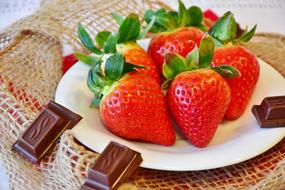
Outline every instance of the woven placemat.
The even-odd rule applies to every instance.
[[[46,156],[40,164],[35,166],[27,162],[20,156],[11,150],[11,146],[19,136],[29,125],[38,113],[42,105],[47,103],[54,95],[55,89],[61,77],[62,43],[70,44],[75,50],[82,50],[76,35],[76,27],[79,22],[85,25],[94,36],[97,31],[104,29],[115,29],[116,27],[109,14],[115,11],[127,15],[130,10],[141,15],[146,8],[157,8],[162,5],[156,1],[114,0],[108,0],[104,1],[96,0],[69,1],[65,0],[52,0],[43,2],[42,8],[34,14],[15,23],[4,31],[0,36],[0,133],[1,137],[0,148],[0,159],[7,170],[10,189],[30,190],[41,189],[52,189],[56,190],[63,189],[78,189],[84,181],[88,168],[96,159],[98,154],[88,150],[73,138],[71,131],[66,131],[62,136],[52,155]],[[273,148],[260,156],[245,162],[231,166],[213,170],[190,172],[167,172],[140,168],[134,176],[127,183],[122,185],[120,189],[281,189],[285,183],[285,139]],[[285,76],[284,62],[285,40],[280,34],[257,34],[252,41],[246,45],[250,49]]]

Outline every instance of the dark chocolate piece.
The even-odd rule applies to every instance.
[[[285,96],[276,96],[272,97],[268,97],[264,98],[261,104],[262,105],[254,105],[252,108],[252,112],[257,120],[258,124],[263,128],[264,128],[285,127]]]
[[[102,190],[117,189],[120,184],[133,174],[136,169],[138,168],[142,161],[142,158],[140,153],[120,144],[114,142],[110,142],[104,150],[96,161],[94,165],[90,168],[87,179],[81,188],[81,190]]]
[[[44,108],[37,117],[19,139],[14,143],[12,148],[21,154],[26,158],[33,163],[38,162],[47,152],[53,146],[56,141],[65,130],[74,127],[82,118],[81,116],[54,102],[50,101],[48,105],[44,107]]]

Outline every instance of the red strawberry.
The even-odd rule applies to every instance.
[[[159,34],[152,39],[149,46],[148,51],[148,52],[157,65],[157,69],[158,67],[161,73],[162,66],[164,62],[164,55],[167,53],[177,53],[182,56],[185,57],[198,43],[198,46],[203,35],[203,33],[200,29],[193,27],[182,27],[184,28],[179,28],[170,32],[164,32]]]
[[[201,42],[199,52],[198,52],[196,47],[185,59],[177,54],[167,54],[166,58],[166,62],[163,66],[163,71],[164,75],[167,80],[163,85],[164,89],[170,83],[167,93],[167,100],[170,113],[177,124],[178,127],[192,144],[198,147],[204,147],[208,145],[215,133],[219,124],[222,120],[230,102],[231,98],[231,92],[227,83],[220,74],[227,75],[231,77],[236,76],[237,72],[234,68],[226,66],[216,67],[210,67],[214,49],[214,42],[210,36],[205,36]]]
[[[79,24],[78,30],[78,34],[81,41],[84,46],[92,52],[93,52],[93,56],[88,56],[78,53],[76,55],[78,59],[82,61],[91,65],[97,64],[98,61],[102,61],[103,57],[105,57],[109,55],[117,52],[123,54],[126,61],[139,66],[144,66],[144,69],[136,68],[139,72],[144,73],[152,77],[160,84],[160,76],[157,70],[156,65],[151,58],[135,41],[139,39],[144,38],[146,34],[150,27],[145,27],[144,31],[140,31],[141,27],[140,21],[138,15],[134,14],[129,14],[124,20],[120,15],[113,13],[114,18],[120,26],[118,32],[113,33],[106,31],[102,31],[97,34],[96,39],[97,46],[103,50],[103,52],[96,47],[95,46],[86,30]]]
[[[164,55],[167,53],[177,53],[182,56],[186,56],[195,46],[200,44],[200,41],[204,33],[199,28],[206,30],[208,28],[201,24],[203,18],[203,14],[200,8],[195,6],[191,7],[187,10],[181,0],[179,0],[179,12],[171,11],[167,11],[164,9],[160,9],[156,12],[151,10],[146,11],[144,16],[144,20],[148,23],[154,23],[149,32],[155,33],[159,33],[151,41],[149,47],[148,52],[151,56],[156,64],[158,69],[161,73],[164,60]]]
[[[129,42],[127,43],[122,43],[117,45],[117,51],[123,55],[125,58],[127,63],[128,62],[137,65],[143,66],[146,68],[142,69],[137,69],[139,72],[144,73],[150,76],[152,76],[160,85],[160,76],[157,69],[156,65],[152,59],[149,54],[136,43],[134,42]]]
[[[167,99],[169,109],[172,116],[183,133],[192,144],[198,147],[205,147],[210,142],[214,135],[219,124],[222,120],[230,102],[231,94],[229,86],[223,78],[216,72],[210,69],[202,69],[198,70],[184,72],[176,76],[168,90]]]
[[[63,74],[72,66],[78,61],[75,56],[74,54],[70,54],[68,55],[63,58],[62,66],[62,70]]]
[[[155,80],[155,79],[142,73],[133,70],[138,66],[136,66],[125,62],[121,54],[116,53],[108,58],[106,61],[94,66],[89,72],[88,77],[88,84],[89,88],[94,94],[94,100],[92,104],[94,106],[100,105],[100,110],[102,121],[107,128],[116,135],[127,139],[151,142],[163,145],[172,145],[175,140],[175,133],[167,111],[166,102],[159,85]]]
[[[214,55],[213,62],[213,66],[217,66],[227,64],[235,67],[240,71],[240,76],[232,79],[227,79],[227,81],[230,86],[232,94],[232,99],[229,107],[226,113],[225,118],[230,119],[235,119],[241,116],[244,111],[255,88],[259,75],[260,70],[258,61],[254,54],[245,48],[240,46],[233,46],[228,46],[222,47],[216,49]]]
[[[224,118],[229,119],[236,119],[240,117],[244,111],[251,97],[257,83],[260,71],[259,64],[255,55],[245,48],[238,45],[239,42],[246,42],[250,40],[253,35],[255,31],[256,25],[250,32],[245,32],[236,40],[237,34],[236,36],[237,25],[233,17],[232,13],[228,12],[212,27],[211,33],[217,40],[224,44],[228,44],[226,43],[231,42],[234,44],[229,44],[222,47],[216,49],[214,53],[213,66],[217,66],[226,64],[232,66],[236,67],[240,72],[240,76],[232,79],[226,79],[231,89],[232,95],[232,99],[229,107]],[[227,31],[226,28],[231,30]]]
[[[211,10],[207,10],[203,12],[203,17],[204,15],[203,21],[204,25],[205,25],[209,28],[211,28],[219,18],[217,14]]]

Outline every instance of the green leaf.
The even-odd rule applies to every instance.
[[[114,34],[109,35],[105,43],[104,42],[103,51],[105,54],[112,53],[116,53],[116,47],[118,39],[118,35],[116,33],[112,33]]]
[[[107,31],[103,31],[99,32],[96,36],[96,42],[99,48],[103,48],[104,45],[108,38],[111,34],[111,32]]]
[[[96,54],[102,54],[102,53],[94,44],[90,36],[84,27],[80,24],[78,26],[78,36],[81,42],[87,49]]]
[[[112,82],[106,78],[106,77],[101,74],[101,69],[99,64],[91,68],[89,72],[88,71],[87,84],[89,88],[93,93],[98,92],[100,92],[103,87],[104,89],[104,86],[108,85]]]
[[[163,27],[154,25],[153,25],[151,29],[150,28],[149,32],[154,33],[159,33],[167,30]]]
[[[98,64],[100,61],[101,56],[98,56],[94,55],[94,56],[82,54],[83,53],[74,53],[75,57],[82,62],[87,64],[91,66]]]
[[[136,68],[145,68],[142,66],[140,66],[125,62],[125,61],[122,55],[118,53],[117,53],[113,55],[112,55],[107,59],[104,67],[105,71],[105,74],[108,79],[112,81],[116,81],[118,80],[125,74],[132,71],[135,71]]]
[[[213,70],[217,72],[221,75],[226,78],[231,78],[238,77],[240,74],[238,70],[234,67],[227,65],[221,65],[219,66],[210,68]]]
[[[105,69],[105,73],[107,78],[113,81],[119,80],[123,74],[124,66],[124,59],[122,55],[117,53],[109,57],[106,61],[104,69]]]
[[[197,46],[195,44],[195,46],[192,51],[188,53],[186,57],[186,63],[189,70],[191,70],[198,69],[199,61],[199,50]]]
[[[174,29],[177,18],[173,15],[174,11],[167,12],[165,9],[162,8],[156,11],[156,12],[152,10],[147,10],[144,15],[144,20],[149,24],[152,20],[154,17],[154,23],[150,29],[149,31],[153,33],[156,33],[165,31],[170,29]],[[176,17],[178,17],[177,11],[176,13]]]
[[[162,67],[162,71],[163,75],[166,79],[170,79],[175,77],[176,73],[175,72],[168,64],[164,63]]]
[[[126,17],[126,18],[120,26],[118,36],[118,43],[126,42],[128,41],[132,41],[136,40],[139,36],[140,32],[140,21],[138,15],[134,14],[130,14],[130,15]]]
[[[122,16],[115,12],[111,13],[111,14],[113,18],[119,26],[123,23],[124,18]]]
[[[148,22],[148,24],[140,34],[139,37],[139,39],[141,39],[145,38],[147,34],[150,30],[154,24],[155,23],[155,19],[154,16],[149,24]]]
[[[211,36],[206,33],[205,33],[200,43],[199,52],[199,68],[206,68],[210,66],[212,61],[215,45],[215,44]]]
[[[232,13],[231,12],[227,12],[216,22],[209,32],[211,36],[212,36],[224,44],[230,41],[233,41],[236,37],[237,28],[237,24]]]
[[[214,38],[211,38],[214,40],[215,46],[216,47],[221,47],[225,45],[221,44],[223,43],[218,40]]]
[[[171,15],[174,22],[174,23],[178,23],[178,13],[175,11],[169,11],[168,14]]]
[[[144,19],[146,23],[150,23],[153,18],[155,15],[155,11],[151,10],[146,10],[148,11],[145,11],[144,15]]]
[[[237,43],[242,42],[247,42],[252,38],[255,33],[257,25],[255,25],[249,32],[245,31],[240,37],[240,38],[237,39],[233,42]]]
[[[165,56],[165,62],[162,69],[163,70],[163,74],[166,79],[174,78],[176,75],[184,71],[186,71],[188,70],[185,58],[179,55],[180,54],[171,53],[167,53]]]
[[[179,9],[178,14],[178,25],[179,27],[183,27],[186,26],[188,19],[188,13],[186,8],[185,7],[184,3],[180,0],[178,0],[179,6],[178,11]]]
[[[205,32],[206,32],[208,31],[208,27],[202,24],[198,24],[200,25],[194,26]]]
[[[144,68],[146,67],[142,66],[135,65],[131,63],[125,62],[123,72],[124,74],[129,72],[134,71],[137,69],[146,69]]]
[[[192,6],[188,9],[187,13],[188,12],[187,26],[204,26],[201,23],[203,19],[203,13],[201,9],[197,6]]]
[[[176,24],[173,18],[169,13],[163,12],[161,13],[159,13],[155,15],[155,20],[158,25],[166,29],[167,30],[171,30],[175,28],[176,28]]]

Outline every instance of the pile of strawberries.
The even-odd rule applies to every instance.
[[[167,11],[163,9],[146,11],[144,17],[147,27],[142,27],[139,16],[135,14],[131,14],[124,18],[114,12],[113,17],[120,27],[117,32],[102,31],[96,35],[96,45],[82,25],[78,25],[78,35],[84,47],[93,53],[89,55],[75,53],[76,58],[91,66],[88,76],[87,85],[94,95],[91,107],[99,107],[102,121],[111,132],[126,139],[150,142],[165,145],[174,145],[175,138],[174,122],[190,143],[198,147],[204,147],[208,145],[213,137],[220,122],[224,119],[232,120],[240,117],[245,109],[253,92],[259,76],[259,65],[256,56],[239,44],[250,40],[254,34],[256,26],[249,31],[240,31],[232,13],[228,12],[218,19],[210,12],[203,13],[199,7],[193,6],[187,9],[180,0],[178,11]],[[135,42],[147,35],[152,36],[147,53]],[[209,13],[211,17],[205,18]]]

